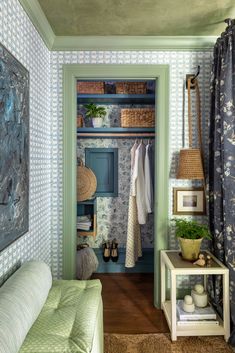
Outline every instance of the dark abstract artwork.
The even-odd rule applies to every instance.
[[[21,64],[5,47],[0,44],[0,251],[28,231],[29,207],[29,73]]]

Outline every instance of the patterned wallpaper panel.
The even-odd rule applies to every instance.
[[[136,139],[78,139],[77,156],[82,158],[85,163],[85,148],[108,148],[118,148],[118,167],[119,193],[118,197],[111,198],[109,197],[101,197],[97,198],[97,235],[95,238],[91,237],[79,237],[78,242],[87,242],[94,247],[100,247],[104,241],[115,237],[121,248],[126,246],[127,227],[128,221],[128,210],[130,187],[130,151]],[[120,116],[120,110],[123,108],[129,108],[134,107],[131,105],[103,105],[106,110],[106,115],[103,120],[103,127],[121,127]],[[153,215],[149,214],[147,225],[141,226],[142,246],[145,248],[153,248],[153,240],[154,224]],[[78,111],[85,117],[85,112],[86,110],[83,105],[78,105]],[[134,108],[150,108],[154,109],[154,107],[150,105],[136,105],[135,103]],[[85,118],[85,123],[87,127],[92,125],[90,119]],[[148,139],[145,139],[145,144],[147,144]]]
[[[0,42],[30,71],[30,181],[29,224],[29,232],[20,238],[0,253],[0,283],[5,279],[8,274],[23,262],[30,259],[40,259],[46,261],[50,266],[51,262],[51,192],[51,132],[50,109],[50,55],[42,40],[31,23],[17,0],[0,0]]]
[[[144,105],[138,104],[131,105],[126,104],[122,105],[120,104],[110,105],[106,105],[98,104],[103,107],[104,107],[106,111],[106,115],[103,119],[103,127],[120,127],[121,125],[121,109],[136,108],[149,108],[153,109],[156,108],[152,105],[142,104]],[[84,119],[85,125],[87,127],[92,127],[92,123],[91,119],[87,118],[85,114],[86,113],[86,109],[83,104],[79,104],[77,109],[78,113],[82,115]]]
[[[120,247],[125,247],[126,245],[127,226],[128,216],[128,210],[130,187],[130,166],[131,162],[130,157],[130,150],[136,139],[79,139],[77,147],[77,155],[85,162],[85,148],[118,148],[118,180],[119,184],[118,191],[118,197],[97,197],[97,235],[95,238],[91,237],[79,237],[79,242],[87,242],[94,247],[100,247],[105,240],[116,238]],[[154,223],[152,214],[150,214],[146,225],[141,226],[142,246],[146,248],[153,248],[153,229]]]
[[[191,182],[184,181],[176,179],[176,174],[179,150],[183,145],[182,131],[183,121],[183,82],[187,73],[194,73],[197,69],[197,65],[201,65],[201,72],[199,78],[199,82],[201,90],[201,97],[203,125],[203,140],[205,145],[207,138],[207,128],[209,112],[209,88],[210,72],[212,55],[211,51],[204,52],[180,51],[175,52],[147,51],[140,52],[134,51],[126,52],[116,51],[111,52],[103,51],[98,52],[92,51],[86,51],[82,52],[51,52],[51,83],[52,105],[52,197],[52,238],[53,268],[56,275],[60,276],[62,268],[62,163],[62,65],[75,63],[86,64],[144,64],[148,65],[155,64],[168,64],[170,68],[170,131],[169,167],[170,169],[169,188],[169,218],[172,218],[172,188],[176,186],[190,186]],[[178,247],[173,230],[169,231],[169,247],[174,248]],[[103,146],[111,146],[109,140],[102,140]],[[126,235],[124,231],[120,236],[121,242],[124,243]],[[88,140],[82,144],[95,144],[94,140]],[[198,220],[206,221],[206,217],[198,217]],[[97,238],[94,245],[97,246],[101,239]],[[101,207],[104,201],[101,198],[99,202]],[[108,237],[107,233],[103,233],[102,238]],[[121,139],[120,144],[129,143]],[[115,147],[116,142],[114,140],[111,147]],[[118,219],[115,226],[118,227]],[[185,143],[187,147],[187,137]],[[117,199],[117,204],[121,201]],[[187,103],[185,107],[187,112]],[[195,115],[195,106],[193,110]],[[194,118],[194,126],[196,121]],[[149,245],[149,238],[147,242]]]

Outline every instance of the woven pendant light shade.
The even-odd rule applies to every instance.
[[[193,148],[190,148],[186,149],[182,149],[180,150],[179,161],[178,171],[177,175],[177,179],[194,179],[203,180],[204,178],[203,166],[201,154],[200,149]]]
[[[189,148],[185,148],[180,150],[178,170],[177,175],[177,179],[190,179],[203,180],[205,179],[204,174],[202,152],[201,147],[202,147],[201,124],[201,114],[200,99],[200,95],[199,88],[197,80],[195,80],[194,86],[196,90],[197,123],[198,127],[198,143],[200,148],[192,148],[192,127],[191,104],[191,92],[190,92],[192,84],[191,77],[188,80],[188,117],[189,139]]]

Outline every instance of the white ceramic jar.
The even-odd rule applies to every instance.
[[[188,295],[185,295],[183,303],[183,310],[186,312],[190,313],[194,312],[195,308],[195,305],[194,305],[192,296]]]
[[[194,289],[191,290],[191,295],[193,299],[194,304],[198,307],[206,307],[208,303],[208,296],[206,291],[204,291],[204,289],[203,285],[199,284],[196,284],[194,288]]]

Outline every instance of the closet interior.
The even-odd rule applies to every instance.
[[[111,79],[95,80],[77,80],[77,158],[78,172],[77,178],[88,171],[89,177],[84,177],[80,192],[77,196],[77,241],[79,248],[83,244],[87,244],[94,250],[99,262],[96,273],[154,273],[154,161],[155,125],[155,96],[156,84],[155,80],[115,80]],[[94,119],[97,107],[99,112],[97,122]],[[117,250],[112,252],[112,248]]]

